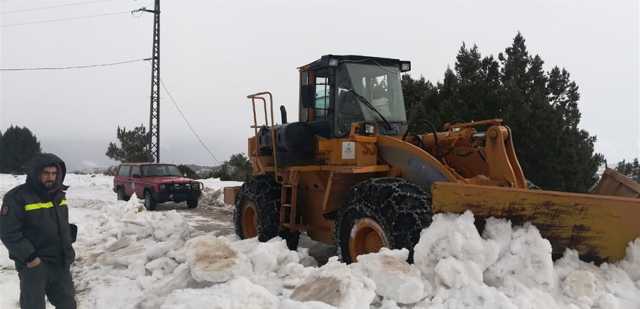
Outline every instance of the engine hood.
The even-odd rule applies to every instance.
[[[194,180],[189,178],[176,176],[177,177],[171,177],[163,176],[161,177],[147,177],[146,179],[147,181],[159,184],[180,183],[190,183],[194,182]]]

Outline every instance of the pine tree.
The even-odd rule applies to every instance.
[[[25,173],[28,169],[27,164],[36,154],[41,153],[41,146],[36,136],[26,127],[10,126],[5,132],[1,139],[0,146],[1,157],[0,162],[0,172],[7,173]]]
[[[640,163],[638,158],[636,158],[632,161],[626,162],[628,161],[624,160],[620,162],[616,165],[615,170],[631,178],[636,182],[640,182]]]
[[[152,161],[152,155],[148,148],[149,136],[144,126],[141,125],[131,130],[126,130],[126,128],[117,127],[117,137],[120,143],[120,148],[116,143],[110,142],[105,155],[114,160],[122,162],[147,162]]]
[[[439,127],[448,122],[464,122],[495,118],[502,118],[511,129],[518,157],[528,179],[546,189],[580,192],[585,192],[596,180],[596,171],[603,161],[602,155],[594,153],[595,137],[578,128],[581,115],[578,108],[579,89],[566,70],[555,67],[549,72],[544,72],[544,62],[539,55],[531,56],[527,50],[524,37],[519,32],[509,47],[495,59],[491,56],[483,58],[477,46],[468,49],[464,43],[459,50],[453,71],[449,68],[445,71],[443,81],[431,90],[423,78],[414,80],[407,76],[403,77],[403,88],[408,106],[421,105],[425,112],[414,116],[420,118],[414,121],[429,120]],[[427,132],[424,127],[417,127],[411,132]]]
[[[224,162],[219,168],[209,176],[215,178],[219,178],[222,180],[246,181],[252,173],[252,167],[251,163],[245,154],[241,153],[233,154],[229,160]]]

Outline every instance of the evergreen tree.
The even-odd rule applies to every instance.
[[[615,170],[631,178],[636,182],[640,182],[640,163],[637,157],[632,161],[626,162],[628,161],[624,160],[620,162],[616,165]]]
[[[105,155],[114,160],[122,162],[147,162],[152,161],[153,157],[148,148],[149,135],[146,131],[146,128],[142,125],[131,130],[126,130],[126,128],[117,127],[117,137],[120,144],[120,148],[116,143],[110,142]]]
[[[252,173],[252,167],[251,163],[247,157],[243,153],[239,153],[231,156],[229,160],[224,162],[219,168],[211,174],[211,177],[218,178],[223,180],[246,181]]]
[[[28,169],[27,164],[36,154],[41,153],[41,146],[36,136],[26,127],[11,126],[6,130],[2,136],[0,143],[0,172],[7,173],[25,173]]]
[[[184,175],[189,178],[194,179],[199,179],[200,177],[192,168],[186,165],[179,165],[177,166],[180,171],[181,174]]]
[[[555,67],[549,72],[544,71],[542,58],[537,55],[532,56],[528,53],[523,36],[518,32],[510,47],[496,57],[483,57],[476,46],[468,48],[464,43],[458,52],[454,69],[447,68],[443,81],[434,88],[422,78],[416,81],[405,75],[402,83],[408,108],[418,105],[415,110],[425,110],[413,116],[420,118],[412,122],[430,121],[440,128],[447,122],[464,122],[495,118],[502,118],[511,129],[518,158],[528,179],[543,188],[567,191],[584,192],[597,180],[596,171],[603,161],[602,155],[594,153],[595,137],[578,128],[581,115],[578,108],[579,94],[578,87],[566,70]],[[412,132],[428,132],[425,127],[409,125]]]

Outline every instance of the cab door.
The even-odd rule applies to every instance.
[[[132,166],[131,173],[131,189],[132,193],[135,192],[138,197],[142,197],[143,196],[143,192],[144,184],[142,180],[141,166],[137,165],[136,166]]]
[[[131,196],[131,176],[130,178],[131,166],[129,165],[121,165],[118,171],[117,181],[119,186],[120,185],[123,189],[124,187],[125,195],[130,196]]]

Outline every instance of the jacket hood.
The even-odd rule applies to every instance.
[[[40,193],[46,193],[49,191],[66,190],[68,187],[63,184],[66,174],[66,164],[57,156],[50,153],[43,153],[35,156],[31,161],[29,167],[29,171],[27,175],[26,183]],[[48,166],[58,166],[58,174],[55,187],[51,189],[47,189],[40,181],[40,175],[43,169]]]

